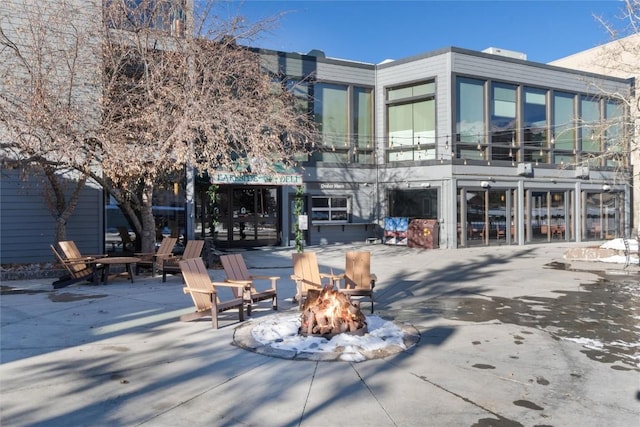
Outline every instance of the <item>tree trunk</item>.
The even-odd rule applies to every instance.
[[[145,181],[142,193],[142,201],[140,210],[141,228],[140,232],[141,242],[141,248],[142,252],[147,253],[154,252],[155,250],[156,235],[155,228],[155,219],[153,215],[153,196],[154,184],[152,179],[148,178]]]

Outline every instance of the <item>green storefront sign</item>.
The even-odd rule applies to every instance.
[[[294,186],[303,184],[302,175],[294,174],[275,174],[271,175],[253,174],[240,174],[242,175],[223,173],[216,173],[211,178],[211,184],[239,184],[262,185],[292,185]]]

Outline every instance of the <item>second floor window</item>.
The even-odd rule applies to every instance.
[[[388,161],[419,160],[432,160],[436,158],[435,101],[435,82],[431,81],[410,86],[387,89],[387,95]]]
[[[371,88],[360,87],[340,84],[319,82],[313,85],[313,94],[312,98],[314,118],[318,126],[318,150],[312,154],[311,160],[316,161],[342,163],[373,163],[373,94]]]
[[[551,89],[475,79],[459,76],[456,81],[455,157],[459,159],[509,162],[512,166],[517,162],[531,162],[536,164],[575,165],[585,164],[595,167],[616,167],[626,165],[624,134],[625,128],[623,124],[626,110],[622,104],[606,97],[558,91]]]

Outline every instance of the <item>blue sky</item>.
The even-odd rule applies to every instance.
[[[283,12],[287,12],[278,22],[277,27],[253,41],[252,46],[283,51],[306,53],[313,49],[323,50],[327,56],[371,63],[378,63],[386,59],[399,59],[450,46],[479,50],[492,47],[524,52],[530,61],[547,62],[611,41],[594,14],[621,27],[624,22],[620,17],[623,4],[620,0],[563,0],[559,1],[533,0],[496,0],[492,1],[472,0],[373,1],[369,0],[339,1],[320,0],[292,1],[248,0],[232,2],[228,5],[250,22],[256,22]]]

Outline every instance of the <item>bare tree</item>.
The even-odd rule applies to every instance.
[[[94,60],[81,69],[70,69],[61,79],[69,85],[80,76],[91,75],[100,79],[92,94],[98,99],[90,106],[70,88],[68,106],[63,113],[47,110],[58,103],[56,95],[41,103],[36,89],[50,82],[50,73],[44,74],[40,85],[28,81],[31,90],[20,101],[4,102],[6,96],[13,97],[17,87],[9,88],[1,107],[0,121],[9,133],[14,157],[32,158],[61,168],[70,167],[98,182],[116,199],[142,242],[141,251],[153,251],[155,239],[155,223],[152,211],[154,193],[169,177],[182,174],[186,167],[193,166],[200,173],[222,170],[259,173],[269,173],[276,162],[287,164],[312,140],[312,129],[307,113],[298,111],[292,95],[277,78],[264,72],[258,54],[236,43],[259,33],[268,23],[260,23],[244,27],[242,19],[234,18],[212,23],[209,7],[200,8],[201,16],[184,9],[183,0],[152,1],[146,0],[135,2],[112,0],[94,6],[102,8],[101,21],[84,18],[85,32],[71,32],[66,22],[48,29],[69,38],[70,42],[58,46],[85,46],[83,53]],[[3,31],[3,47],[10,50],[19,64],[25,49],[8,31]],[[27,71],[44,63],[56,64],[55,51],[45,52],[30,59]],[[41,126],[54,118],[65,123]],[[35,119],[18,123],[26,113]],[[46,148],[42,145],[40,133],[48,137]],[[42,18],[29,15],[29,20],[41,22]],[[6,71],[10,80],[15,79],[14,72]]]

